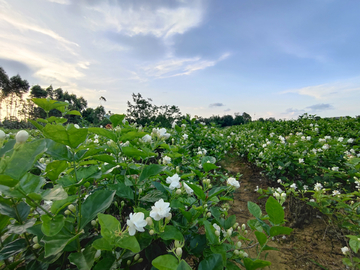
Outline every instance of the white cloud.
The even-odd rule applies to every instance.
[[[58,4],[69,5],[71,4],[70,0],[44,0],[46,1],[53,2]]]
[[[319,85],[304,87],[304,88],[288,90],[281,93],[283,94],[290,93],[296,93],[300,95],[310,96],[318,100],[333,99],[338,98],[342,98],[346,96],[350,96],[354,94],[359,93],[360,89],[360,82],[356,82],[357,79],[345,82],[338,82]]]
[[[101,20],[91,20],[95,28],[99,28],[102,30],[111,30],[131,36],[142,34],[145,35],[150,34],[160,38],[161,37],[169,37],[175,34],[182,34],[192,28],[200,25],[203,17],[203,10],[200,1],[192,1],[188,6],[184,6],[171,9],[170,8],[160,7],[154,11],[145,8],[141,6],[136,8],[131,7],[125,8],[119,6],[111,5],[107,2],[102,2],[99,6],[88,7],[91,9],[101,14],[103,18]]]

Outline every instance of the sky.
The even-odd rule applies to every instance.
[[[247,112],[253,119],[274,117],[278,119],[294,119],[305,113],[326,117],[360,115],[360,1],[346,0],[140,0],[0,0],[0,64],[10,76],[18,74],[32,85],[52,86],[86,98],[89,107],[103,106],[113,113],[126,113],[127,101],[132,101],[132,93],[139,93],[145,98],[151,98],[155,105],[177,105],[182,113],[206,117]],[[102,96],[106,98],[106,102],[98,100]]]

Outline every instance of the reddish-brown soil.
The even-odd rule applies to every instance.
[[[266,252],[269,253],[266,259],[273,264],[265,269],[285,270],[300,269],[346,269],[342,262],[341,246],[343,246],[336,236],[336,231],[329,228],[326,224],[326,218],[299,200],[288,199],[284,205],[286,214],[285,219],[289,221],[285,225],[294,229],[292,233],[285,238],[279,237],[273,241],[269,242],[269,246],[276,247],[280,251],[264,251],[260,258],[264,259]],[[247,202],[250,201],[257,203],[261,208],[264,213],[266,198],[258,199],[259,195],[255,190],[257,186],[264,189],[268,188],[269,184],[274,186],[278,183],[270,183],[266,178],[261,175],[259,170],[246,162],[235,158],[228,158],[221,162],[222,167],[228,170],[229,174],[234,175],[238,173],[242,174],[240,180],[241,186],[235,194],[234,201],[231,206],[230,214],[235,214],[237,217],[237,222],[241,224],[254,217],[250,214],[247,208]],[[249,251],[250,255],[256,255],[255,250]]]

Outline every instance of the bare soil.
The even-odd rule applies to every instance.
[[[276,247],[280,251],[267,251],[263,252],[260,259],[264,259],[266,252],[268,252],[266,259],[270,261],[273,265],[263,269],[287,270],[298,269],[304,269],[308,270],[317,269],[327,269],[329,270],[346,269],[342,262],[341,246],[345,246],[338,239],[335,231],[330,229],[327,225],[326,218],[301,201],[293,199],[287,199],[285,205],[285,219],[289,221],[284,225],[294,229],[291,235],[282,238],[281,236],[270,242],[269,246]],[[238,224],[246,223],[250,219],[255,218],[249,213],[246,202],[251,201],[257,203],[265,213],[265,206],[266,198],[259,199],[259,194],[254,191],[257,187],[266,189],[270,186],[276,187],[277,183],[268,181],[265,177],[260,174],[260,170],[243,160],[236,158],[227,158],[221,162],[222,167],[228,170],[229,173],[233,175],[241,172],[242,176],[240,179],[241,186],[236,192],[229,214],[236,214]],[[256,255],[255,250],[249,251],[250,255]]]

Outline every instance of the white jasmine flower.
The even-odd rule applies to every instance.
[[[300,158],[299,159],[299,163],[304,163],[304,159]]]
[[[153,134],[160,138],[167,139],[171,136],[170,135],[169,132],[168,134],[165,128],[160,128],[162,129],[156,128],[154,128],[152,132],[153,132]]]
[[[167,156],[166,155],[163,159],[163,164],[166,165],[171,163],[171,158]]]
[[[304,190],[308,190],[308,186],[306,185],[304,185],[303,188]]]
[[[348,139],[347,143],[353,143],[354,141],[355,140],[351,138],[349,139]]]
[[[344,247],[342,247],[341,250],[344,255],[345,255],[349,252],[349,248],[346,246]]]
[[[188,139],[188,135],[187,134],[183,134],[183,136],[182,136],[184,140]]]
[[[322,184],[318,183],[317,182],[314,186],[314,190],[316,191],[320,191],[323,187]]]
[[[332,167],[331,170],[334,171],[339,171],[339,167]]]
[[[168,187],[172,190],[174,190],[176,188],[180,188],[181,186],[180,182],[179,182],[181,178],[180,178],[178,174],[175,174],[171,177],[167,177],[166,182],[166,183],[171,185]]]
[[[152,137],[148,134],[147,134],[142,137],[142,141],[146,143],[149,142],[151,142]]]
[[[16,143],[21,143],[19,144],[26,142],[29,137],[29,136],[28,132],[24,130],[19,130],[21,131],[17,132],[16,137],[15,135]]]
[[[322,147],[322,149],[326,150],[330,148],[331,147],[327,144],[324,144]]]
[[[228,178],[227,181],[227,185],[234,186],[232,187],[238,188],[240,187],[240,183],[234,178]]]
[[[340,142],[341,142],[345,139],[343,137],[339,137],[338,140]]]
[[[283,180],[279,179],[276,181],[280,184],[283,182],[281,181]]]
[[[81,127],[77,124],[74,124],[74,127],[78,129]]]
[[[184,185],[185,190],[188,195],[192,195],[193,191],[185,182],[183,183]]]
[[[150,217],[157,221],[161,220],[162,218],[166,218],[170,216],[171,215],[170,210],[172,209],[168,206],[170,206],[170,203],[166,202],[165,203],[163,199],[161,199],[156,202],[155,203],[153,207],[152,205],[152,209],[150,213]]]
[[[294,188],[296,191],[297,187],[297,186],[294,182],[291,186],[290,184],[290,188]]]
[[[131,219],[127,220],[127,224],[129,227],[129,235],[131,236],[135,235],[136,231],[143,232],[145,231],[144,228],[147,224],[146,220],[144,218],[144,213],[140,212],[136,213],[130,213],[129,218]]]

